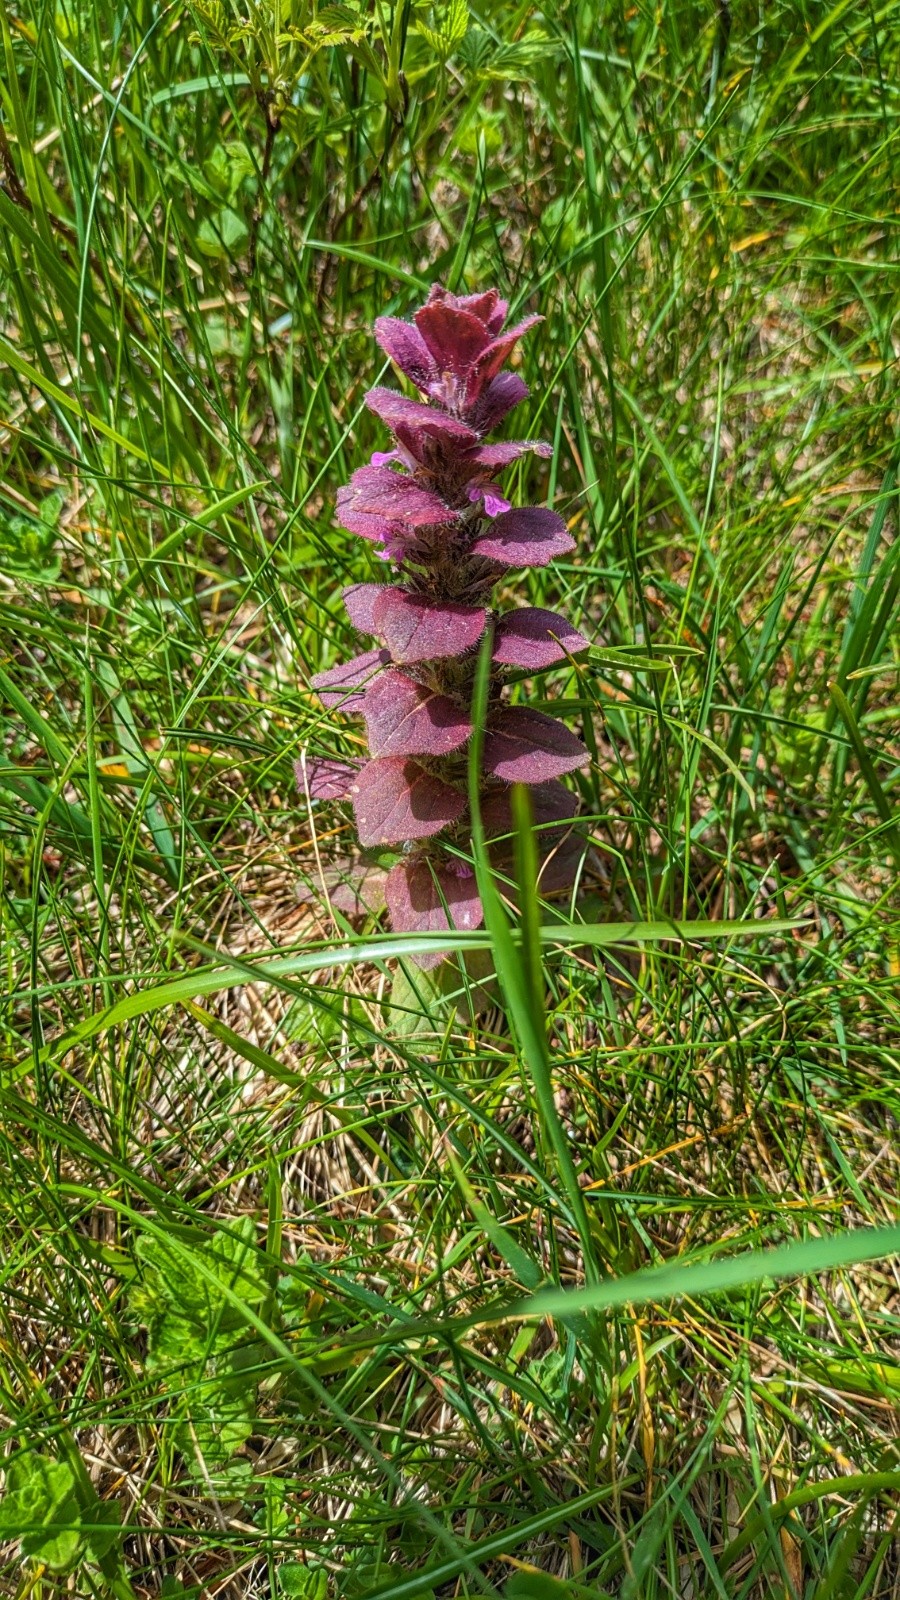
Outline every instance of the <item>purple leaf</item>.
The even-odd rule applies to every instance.
[[[462,447],[474,445],[477,441],[477,435],[473,429],[437,407],[409,399],[395,391],[376,386],[365,395],[365,404],[374,413],[406,443],[424,436],[439,443]]]
[[[480,435],[489,432],[518,404],[529,395],[528,387],[518,373],[506,372],[499,374],[483,389],[474,405],[467,411],[468,420]]]
[[[395,661],[409,664],[463,654],[477,644],[483,633],[486,623],[486,611],[482,608],[452,603],[438,604],[427,601],[398,588],[386,587],[374,606],[375,630],[384,640]]]
[[[579,828],[571,826],[578,811],[578,797],[555,779],[532,786],[529,791],[538,832],[538,846],[541,858],[538,880],[539,893],[548,895],[570,887],[588,847],[588,842]],[[482,816],[486,833],[496,840],[491,846],[491,859],[497,869],[511,875],[514,870],[515,851],[513,841],[508,836],[497,841],[498,835],[509,836],[513,829],[511,789],[505,787],[489,790],[482,802]]]
[[[492,290],[483,294],[459,298],[459,303],[462,308],[470,311],[481,319],[492,336],[499,334],[508,311],[508,302],[499,298],[496,291]],[[489,309],[487,303],[491,300],[495,302]]]
[[[397,864],[388,875],[385,886],[385,897],[393,928],[396,933],[443,932],[451,927],[461,930],[477,929],[483,921],[483,912],[474,874],[461,862],[446,860],[438,862],[426,857],[417,857]],[[435,967],[445,958],[438,951],[423,953],[412,958],[423,968]]]
[[[367,693],[363,709],[372,754],[377,757],[411,755],[445,755],[459,748],[471,734],[471,722],[453,700],[430,689],[393,668],[382,674]]]
[[[540,316],[529,316],[514,327],[491,341],[479,354],[470,370],[466,386],[466,403],[471,406],[478,398],[486,384],[495,377],[519,340],[534,326],[544,319]]]
[[[355,509],[354,494],[349,485],[338,489],[335,508],[337,520],[340,526],[370,541],[386,543],[393,538],[394,530],[392,524],[383,517],[361,512]]]
[[[336,707],[343,711],[360,710],[364,694],[358,691],[371,684],[375,675],[390,659],[387,650],[379,649],[363,653],[324,672],[318,674],[310,681],[326,707]]]
[[[369,761],[361,770],[351,791],[360,841],[365,848],[432,836],[457,820],[465,809],[465,798],[460,792],[425,770],[417,762],[401,757],[390,757]]]
[[[330,891],[329,897],[332,908],[350,916],[378,913],[385,904],[385,888],[387,875],[384,869],[373,864],[359,867]]]
[[[300,883],[296,891],[300,903],[320,903],[325,891],[332,908],[350,916],[377,913],[385,906],[384,888],[387,872],[381,867],[345,857],[315,873],[312,881]]]
[[[358,772],[360,763],[349,763],[326,758],[302,757],[295,763],[294,770],[301,793],[308,794],[310,800],[337,801],[347,797]]]
[[[529,790],[536,824],[540,826],[571,821],[578,812],[578,796],[554,779],[533,785]],[[511,789],[506,786],[492,789],[484,796],[481,804],[482,820],[487,835],[508,834],[513,828]],[[562,835],[562,830],[554,829],[546,838],[559,839]]]
[[[577,827],[568,830],[542,834],[540,844],[543,853],[538,872],[538,892],[543,896],[550,896],[569,889],[575,879],[589,847],[589,842]],[[505,840],[490,846],[491,861],[496,870],[511,878],[515,873],[515,851],[512,841]]]
[[[460,382],[464,380],[478,357],[491,343],[491,337],[484,323],[470,312],[452,306],[446,301],[432,301],[415,313],[415,324],[429,350],[439,374],[450,373]]]
[[[383,868],[373,865],[361,865],[351,872],[330,891],[329,898],[332,907],[350,916],[377,913],[385,904],[386,873]]]
[[[589,847],[589,843],[580,830],[576,828],[558,838],[541,864],[538,873],[538,892],[545,896],[569,889],[576,877]]]
[[[529,452],[545,458],[552,458],[553,451],[552,446],[547,442],[535,440],[515,440],[483,445],[469,452],[466,461],[491,471],[502,469]]]
[[[338,493],[338,512],[349,531],[360,531],[351,525],[348,517],[376,518],[393,527],[399,524],[411,529],[444,524],[457,519],[459,513],[448,507],[442,499],[407,474],[393,471],[390,467],[369,465],[356,470],[348,484]]]
[[[557,513],[542,507],[526,507],[511,510],[496,518],[485,533],[478,538],[471,547],[471,553],[482,556],[507,567],[544,566],[553,559],[574,549],[575,543],[567,531],[564,521]]]
[[[540,608],[524,608],[505,613],[499,622],[495,634],[493,660],[499,664],[529,668],[543,668],[589,647],[589,641],[562,616]]]
[[[393,317],[381,317],[376,320],[374,328],[376,338],[380,346],[399,369],[421,390],[425,393],[438,376],[433,359],[421,335],[413,325]]]
[[[508,307],[507,303],[499,298],[498,292],[494,289],[471,295],[457,296],[439,285],[433,285],[429,293],[427,304],[442,302],[456,308],[467,311],[483,322],[491,334],[499,332],[507,313]]]
[[[386,593],[391,593],[390,586],[372,583],[360,583],[349,586],[342,591],[342,598],[351,621],[358,630],[367,634],[374,635],[379,632],[374,623],[374,610],[379,597]]]
[[[516,781],[528,784],[537,784],[586,765],[590,759],[587,749],[564,724],[537,711],[515,707],[502,710],[492,721],[485,734],[483,760],[486,771],[509,782]]]

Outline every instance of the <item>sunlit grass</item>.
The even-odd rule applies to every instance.
[[[898,1009],[896,295],[897,8],[795,6],[760,16],[700,6],[492,8],[449,54],[391,8],[369,31],[379,73],[338,44],[317,54],[276,131],[245,77],[259,68],[259,43],[218,38],[211,11],[34,4],[3,27],[0,549],[4,723],[0,809],[4,972],[2,1406],[5,1445],[76,1463],[127,1528],[103,1563],[79,1561],[76,1594],[318,1595],[295,1564],[323,1567],[335,1598],[493,1592],[537,1569],[597,1595],[888,1596],[897,1582],[898,1271],[843,1235],[897,1223]],[[433,279],[468,289],[496,283],[517,310],[543,312],[521,368],[532,390],[520,431],[553,439],[555,462],[514,469],[511,497],[547,499],[570,522],[578,553],[515,584],[526,602],[562,609],[596,644],[576,667],[516,690],[533,706],[550,696],[596,752],[579,785],[595,848],[580,899],[541,934],[488,922],[499,983],[470,950],[454,1009],[414,969],[396,986],[397,944],[374,921],[334,926],[314,895],[320,872],[353,845],[350,819],[304,812],[291,772],[299,747],[328,756],[360,748],[352,723],[321,711],[308,680],[355,647],[339,587],[372,574],[366,549],[334,527],[335,489],[383,438],[361,400],[374,375],[373,317],[408,310]],[[9,1594],[64,1594],[68,1579],[23,1561],[10,1535],[1,1580]],[[614,1305],[604,1285],[667,1264],[693,1273],[683,1297],[662,1286]],[[610,943],[610,923],[719,924],[717,937]],[[596,1296],[523,1321],[524,1297],[587,1286]],[[763,1276],[756,1252],[793,1249],[786,1276]],[[740,1283],[715,1273],[744,1254]]]

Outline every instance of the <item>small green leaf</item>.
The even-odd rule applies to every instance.
[[[538,29],[531,30],[520,40],[496,45],[490,35],[480,28],[473,27],[468,30],[460,49],[460,58],[471,73],[479,78],[509,82],[528,79],[539,62],[545,62],[559,53],[559,45]]]
[[[432,1035],[440,1029],[447,1012],[447,1008],[440,968],[430,971],[411,967],[399,966],[393,980],[388,1008],[391,1029],[397,1038],[410,1038],[422,1035]]]
[[[249,238],[249,231],[245,222],[234,210],[227,208],[202,221],[197,233],[197,245],[204,254],[210,257],[229,261],[242,252]]]
[[[51,581],[58,577],[62,565],[61,556],[54,550],[58,522],[63,503],[62,496],[55,491],[40,503],[37,518],[17,514],[7,518],[0,508],[0,567],[34,580]]]
[[[212,190],[231,207],[243,182],[254,175],[254,164],[246,146],[237,141],[229,141],[224,144],[217,145],[210,156],[203,164],[203,175]]]
[[[114,1547],[121,1536],[121,1506],[115,1502],[102,1502],[98,1499],[88,1512],[82,1511],[82,1531],[87,1553],[94,1560],[98,1562]]]
[[[325,1568],[317,1566],[310,1567],[300,1562],[284,1562],[276,1570],[277,1585],[279,1594],[299,1600],[325,1600],[328,1589],[328,1575]]]
[[[503,1588],[505,1600],[571,1600],[571,1587],[563,1581],[547,1573],[523,1571],[512,1575]]]
[[[441,60],[447,60],[466,37],[469,27],[469,12],[467,0],[448,0],[442,8],[431,8],[429,24],[421,21],[417,25],[417,30]]]
[[[75,1476],[68,1464],[31,1451],[19,1451],[7,1465],[5,1493],[0,1504],[0,1537],[20,1540],[23,1554],[32,1556],[54,1570],[63,1571],[75,1562],[81,1551],[80,1513],[75,1491]]]

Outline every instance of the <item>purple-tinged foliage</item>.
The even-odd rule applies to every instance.
[[[470,424],[481,436],[495,428],[515,406],[528,397],[529,390],[519,374],[512,372],[499,373],[481,394],[470,414]]]
[[[409,665],[461,655],[478,644],[486,627],[487,613],[485,608],[452,603],[439,603],[410,594],[402,589],[389,587],[380,595],[373,608],[373,630],[383,641],[394,660]]]
[[[530,440],[518,440],[514,441],[503,441],[479,447],[469,452],[466,459],[473,464],[493,471],[501,469],[513,463],[524,455],[530,452],[548,460],[552,455],[552,448],[546,441]]]
[[[472,543],[471,552],[505,567],[544,566],[558,556],[569,553],[575,546],[562,518],[551,510],[541,507],[510,509],[486,525]]]
[[[367,692],[361,709],[366,725],[370,750],[374,756],[405,755],[442,756],[459,749],[468,739],[473,727],[460,703],[392,668],[379,676]]]
[[[578,808],[577,796],[557,780],[553,779],[532,785],[530,792],[535,821],[538,826],[570,822],[576,816]],[[482,819],[487,834],[494,837],[509,834],[513,827],[511,788],[506,785],[495,785],[482,796]]]
[[[318,693],[324,705],[347,712],[361,710],[365,697],[366,686],[374,682],[376,675],[390,660],[388,651],[381,649],[366,652],[315,676],[312,680],[312,686]]]
[[[375,606],[381,596],[395,592],[390,585],[371,583],[358,583],[344,589],[342,593],[345,608],[352,623],[362,633],[374,635],[376,631],[374,616]]]
[[[511,871],[511,782],[531,787],[540,854],[542,892],[555,892],[573,882],[584,854],[582,837],[571,828],[578,800],[557,778],[587,764],[588,750],[562,722],[524,706],[505,703],[506,670],[542,671],[588,648],[588,640],[563,617],[536,607],[493,612],[492,591],[503,570],[542,565],[573,550],[575,544],[561,516],[544,506],[510,507],[498,476],[529,454],[548,458],[552,447],[538,440],[486,441],[485,437],[529,392],[518,373],[501,370],[519,341],[541,318],[531,317],[504,331],[507,307],[495,290],[458,297],[436,285],[411,323],[390,316],[377,319],[374,332],[383,351],[420,393],[415,400],[382,385],[367,392],[366,405],[393,433],[393,448],[378,451],[337,494],[337,514],[342,527],[381,546],[380,556],[394,568],[394,581],[354,584],[342,593],[349,618],[377,646],[313,679],[325,707],[363,718],[371,759],[359,764],[314,759],[298,765],[298,781],[312,800],[351,798],[362,847],[401,850],[382,887],[393,927],[398,933],[478,928],[483,916],[474,875],[459,855],[469,844],[466,746],[471,734],[470,707],[479,644],[489,624],[493,629],[493,663],[483,750],[482,814],[496,868]],[[438,964],[438,953],[417,958],[424,967]]]
[[[444,855],[440,857],[412,855],[395,865],[388,875],[385,886],[386,903],[395,931],[442,932],[448,928],[448,920],[459,930],[477,929],[483,921],[483,912],[473,871],[460,861]],[[443,958],[439,952],[420,955],[417,959],[422,967],[435,967]]]
[[[350,789],[360,841],[365,847],[399,844],[409,840],[431,837],[460,819],[467,805],[463,792],[413,760],[394,756],[371,760],[361,768]]]
[[[457,520],[462,513],[451,508],[430,489],[422,486],[410,474],[394,472],[388,465],[363,466],[353,474],[350,484],[338,492],[337,513],[342,524],[350,531],[377,542],[395,537],[397,541],[414,542],[419,529],[444,525]]]
[[[397,368],[414,383],[421,392],[428,394],[430,384],[437,383],[438,375],[432,355],[417,328],[400,319],[392,317],[382,317],[376,320],[374,327],[378,343]]]
[[[480,436],[475,429],[428,404],[408,399],[396,391],[377,386],[366,394],[366,404],[394,433],[420,461],[426,462],[429,447],[454,446],[464,449],[476,447]]]
[[[564,618],[550,611],[539,608],[524,608],[506,612],[496,627],[492,659],[499,664],[523,668],[542,669],[589,648],[589,641]]]
[[[538,784],[585,766],[589,760],[589,753],[579,739],[561,722],[540,712],[521,707],[506,708],[500,710],[489,722],[484,738],[483,761],[486,772],[505,781],[529,785]]]
[[[359,764],[323,758],[299,759],[295,764],[295,772],[299,786],[312,800],[335,801],[349,797],[359,769]]]

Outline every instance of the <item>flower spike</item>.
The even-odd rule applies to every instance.
[[[499,475],[528,454],[549,458],[551,445],[530,439],[486,442],[486,436],[529,393],[519,374],[502,369],[521,338],[542,319],[530,316],[504,332],[507,306],[495,289],[459,296],[436,284],[411,322],[382,316],[374,332],[385,354],[418,391],[418,399],[380,385],[366,393],[366,405],[392,433],[391,448],[377,451],[337,495],[337,516],[343,528],[381,546],[381,557],[399,569],[397,580],[353,584],[342,592],[349,620],[374,646],[312,679],[325,709],[362,718],[371,759],[356,763],[304,757],[296,769],[301,788],[311,801],[352,800],[361,845],[399,852],[383,882],[387,907],[395,932],[421,933],[478,928],[484,919],[474,874],[463,858],[469,845],[466,747],[472,733],[470,710],[478,646],[490,622],[493,626],[492,672],[483,751],[482,814],[496,866],[509,871],[510,783],[530,786],[541,854],[540,891],[551,893],[570,885],[583,858],[584,842],[572,826],[578,800],[558,779],[588,763],[588,750],[562,722],[524,705],[507,703],[505,684],[508,670],[538,671],[566,662],[590,643],[566,618],[539,607],[513,608],[498,616],[492,609],[492,589],[503,570],[543,565],[575,548],[563,518],[545,506],[511,507]],[[440,953],[429,951],[416,958],[423,967],[438,965]]]

